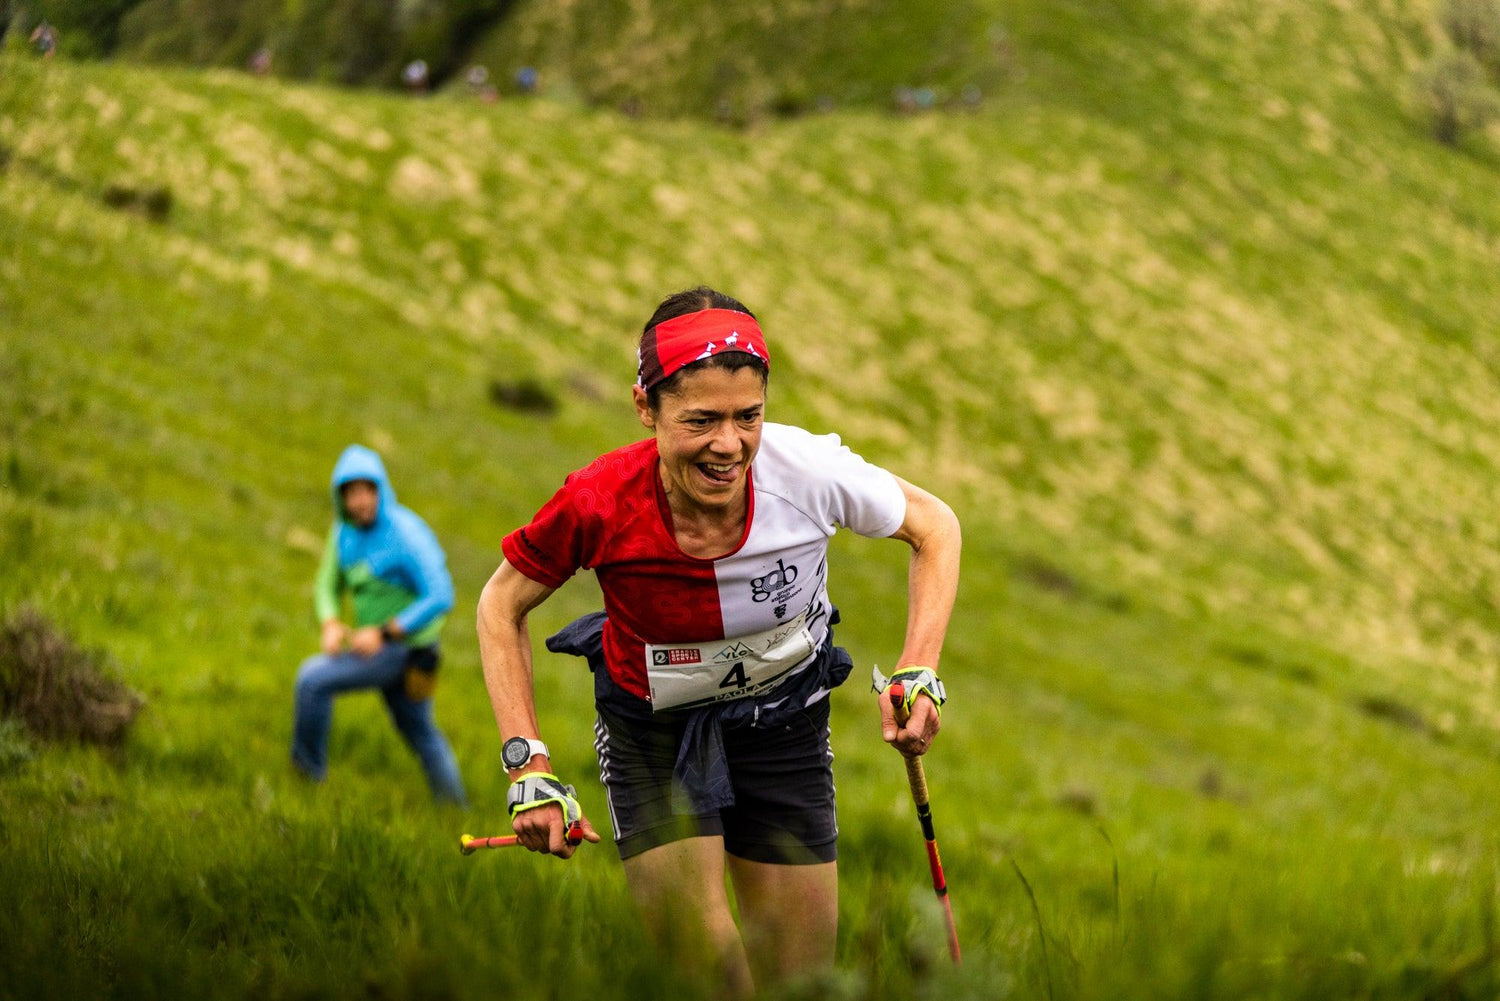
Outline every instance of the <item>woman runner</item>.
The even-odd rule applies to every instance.
[[[594,671],[598,760],[627,882],[652,938],[689,968],[705,956],[733,994],[748,995],[754,984],[832,966],[837,924],[836,824],[826,696],[851,672],[850,656],[831,641],[837,614],[827,596],[827,542],[839,526],[911,546],[906,637],[896,673],[908,692],[910,720],[898,729],[888,698],[879,698],[883,739],[908,756],[925,754],[939,730],[943,688],[935,675],[957,588],[960,546],[959,522],[944,501],[855,455],[836,437],[763,421],[770,357],[757,321],[742,303],[702,286],[666,298],[643,329],[633,405],[652,437],[606,454],[572,475],[530,523],[503,538],[504,560],[483,590],[478,609],[478,632],[485,678],[504,745],[513,828],[527,849],[568,858],[574,849],[564,836],[574,821],[588,841],[600,840],[568,787],[553,774],[535,712],[527,616],[581,567],[595,570],[606,611],[580,620],[547,642],[550,650],[585,655]],[[728,867],[744,931],[736,928],[724,884]]]

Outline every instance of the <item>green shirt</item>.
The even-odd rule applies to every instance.
[[[346,570],[341,569],[338,552],[338,536],[339,526],[335,525],[328,538],[315,582],[315,603],[318,620],[322,622],[342,617],[344,593],[349,593],[353,600],[355,627],[385,625],[419,596],[409,589],[377,577],[365,561],[358,562]],[[437,642],[446,619],[446,614],[436,616],[420,628],[402,639],[408,646],[426,646]]]

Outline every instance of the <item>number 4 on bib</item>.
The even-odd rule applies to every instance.
[[[719,689],[738,688],[743,688],[747,686],[748,682],[743,662],[737,662],[718,685]]]

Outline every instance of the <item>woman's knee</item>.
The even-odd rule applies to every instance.
[[[295,692],[299,698],[313,693],[321,687],[325,679],[327,666],[331,659],[324,654],[315,654],[305,659],[298,668],[294,683]]]

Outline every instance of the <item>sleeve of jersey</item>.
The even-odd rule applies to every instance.
[[[587,521],[578,510],[571,475],[568,480],[528,524],[508,534],[502,541],[502,549],[506,560],[529,578],[550,588],[559,588],[581,567],[587,565],[590,547]]]
[[[807,473],[819,483],[818,500],[829,523],[849,529],[863,536],[875,538],[888,537],[899,529],[906,516],[906,496],[892,473],[866,460],[843,444],[837,434],[813,435],[807,434],[798,450]]]

